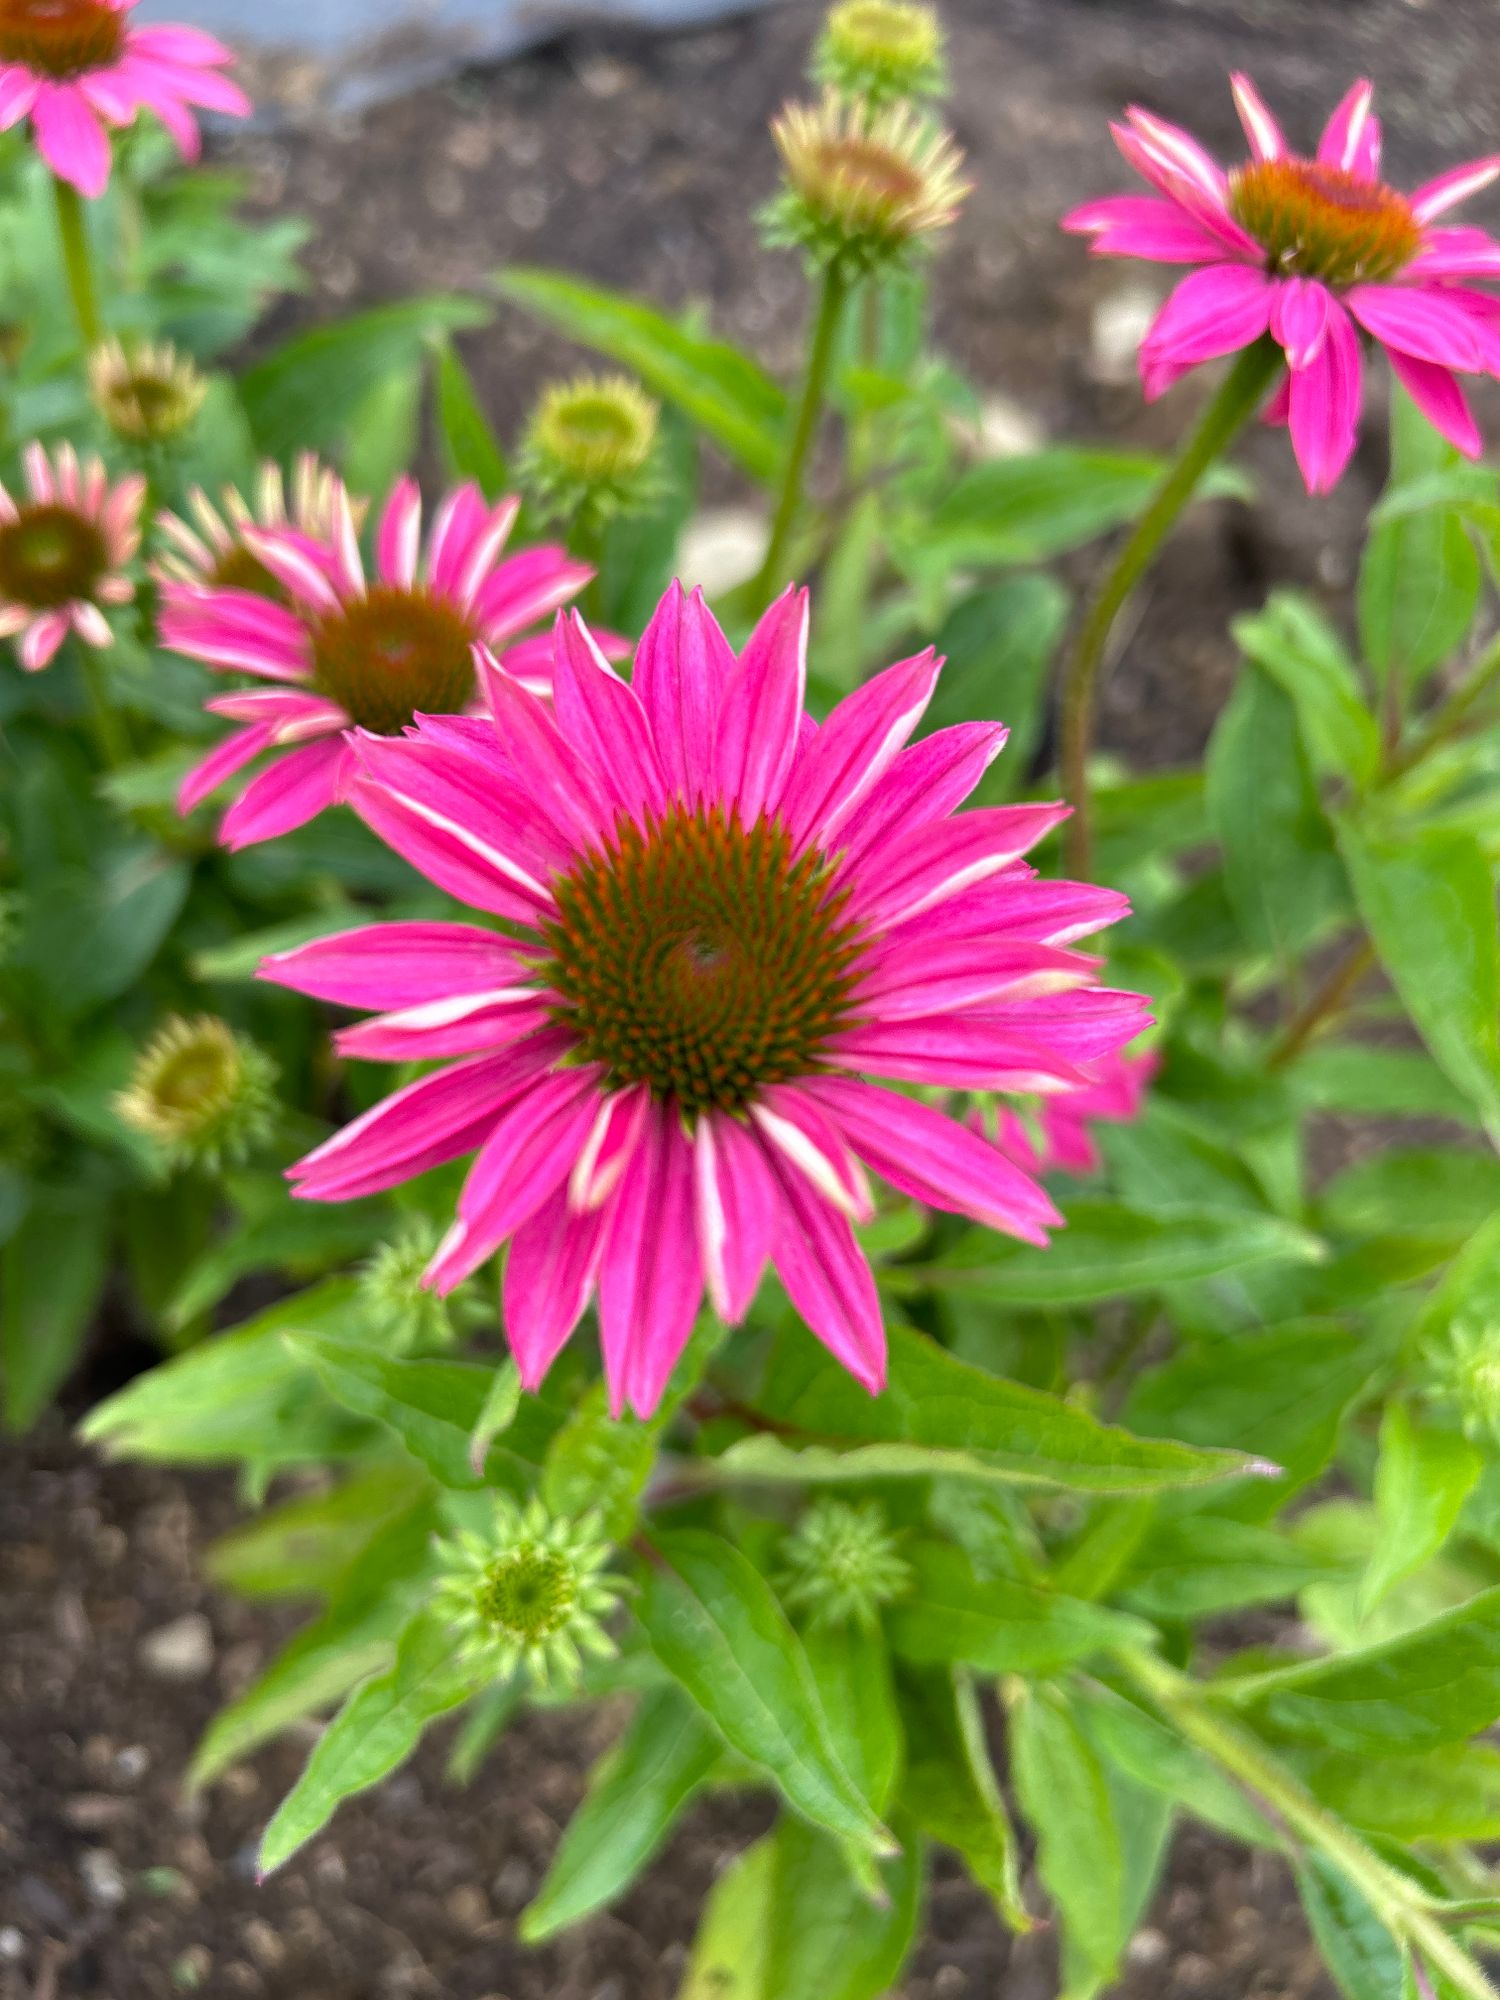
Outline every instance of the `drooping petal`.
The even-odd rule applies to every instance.
[[[749,1308],[771,1250],[779,1202],[778,1183],[761,1143],[736,1117],[712,1110],[699,1116],[695,1133],[694,1156],[697,1232],[709,1296],[718,1315],[728,1324],[737,1324]]]
[[[1388,352],[1393,372],[1430,423],[1468,458],[1477,460],[1482,454],[1483,442],[1462,388],[1447,369],[1392,348]]]
[[[1482,362],[1473,322],[1460,305],[1435,289],[1421,289],[1411,286],[1365,284],[1353,287],[1345,295],[1345,305],[1358,321],[1387,348],[1445,368],[1478,370]]]
[[[1276,288],[1271,307],[1270,331],[1285,352],[1289,368],[1295,371],[1307,368],[1318,357],[1326,337],[1333,299],[1327,288],[1317,280],[1291,276]]]
[[[778,805],[793,762],[805,697],[809,612],[808,592],[791,587],[762,616],[728,677],[718,717],[714,769],[714,792],[725,808],[736,807],[741,824],[747,826]]]
[[[890,1020],[904,1015],[930,1014],[1069,991],[1091,982],[1098,960],[1043,944],[1012,939],[961,938],[942,940],[898,934],[894,942],[887,937],[868,950],[860,965],[856,995],[858,1009]]]
[[[812,1080],[804,1087],[823,1104],[870,1167],[899,1191],[931,1206],[969,1216],[987,1226],[1032,1243],[1046,1244],[1048,1228],[1061,1226],[1062,1218],[1043,1189],[972,1131],[925,1104],[853,1078],[827,1077]]]
[[[1281,130],[1249,76],[1241,72],[1234,72],[1229,80],[1237,112],[1253,155],[1257,160],[1266,161],[1281,158],[1287,150]]]
[[[435,885],[471,907],[523,925],[533,922],[543,905],[537,886],[515,879],[494,865],[491,857],[457,836],[445,818],[434,820],[431,813],[383,783],[358,776],[348,790],[347,803],[379,838]]]
[[[565,1190],[559,1188],[517,1229],[507,1254],[502,1293],[502,1309],[506,1335],[524,1387],[535,1392],[581,1317],[592,1296],[607,1217],[602,1209],[578,1213],[569,1206]]]
[[[18,660],[22,668],[29,672],[40,671],[50,663],[67,637],[71,625],[66,609],[41,613],[23,630],[17,643]]]
[[[1227,247],[1222,239],[1176,203],[1158,197],[1125,195],[1100,198],[1081,205],[1065,215],[1060,226],[1069,233],[1090,235],[1093,254],[1133,257],[1157,262],[1198,264],[1223,261]]]
[[[1287,418],[1294,452],[1310,493],[1329,492],[1342,474],[1357,443],[1362,381],[1362,360],[1358,336],[1346,311],[1338,301],[1330,300],[1327,328],[1323,344],[1310,366],[1291,374]]]
[[[1489,232],[1477,227],[1459,226],[1426,231],[1422,249],[1402,274],[1409,281],[1432,278],[1467,278],[1500,279],[1500,243]]]
[[[251,782],[225,814],[218,836],[223,845],[234,850],[290,832],[340,800],[355,767],[343,735],[322,738],[285,752]]]
[[[932,694],[942,662],[930,647],[923,653],[885,669],[842,700],[799,755],[786,788],[781,816],[796,847],[815,840],[826,847],[889,767],[914,730]]]
[[[1130,112],[1125,123],[1112,123],[1111,134],[1124,158],[1160,193],[1186,212],[1222,244],[1224,254],[1238,258],[1254,258],[1259,247],[1231,216],[1227,204],[1227,181],[1214,162],[1185,133],[1176,135],[1192,151],[1185,159],[1175,147],[1164,144],[1160,133],[1176,131],[1148,118],[1149,114]]]
[[[878,1295],[870,1267],[845,1216],[826,1203],[788,1163],[776,1166],[782,1200],[772,1247],[773,1262],[794,1306],[830,1352],[873,1395],[884,1387],[886,1366],[885,1336]]]
[[[108,184],[111,160],[110,142],[96,114],[81,91],[70,83],[48,83],[41,87],[32,106],[32,118],[39,151],[51,169],[88,199],[100,197]]]
[[[512,983],[526,974],[530,962],[499,934],[468,924],[439,922],[389,922],[339,932],[263,958],[256,976],[316,999],[356,1007],[384,1011]]]
[[[639,1417],[650,1417],[691,1334],[702,1296],[703,1278],[694,1211],[692,1150],[671,1108],[652,1105],[641,1140],[616,1195],[600,1263],[599,1288],[602,1346],[612,1412],[618,1416],[628,1405]]]
[[[178,813],[186,816],[224,781],[241,769],[275,741],[274,725],[259,724],[234,732],[187,772],[180,784],[177,796]]]
[[[635,692],[617,674],[601,654],[579,613],[558,614],[554,643],[553,703],[558,723],[577,756],[611,790],[615,803],[639,822],[647,813],[660,813],[666,800],[666,782],[646,714]]]
[[[1263,270],[1240,264],[1219,264],[1194,272],[1180,281],[1159,313],[1141,344],[1140,361],[1148,400],[1157,392],[1161,369],[1178,371],[1247,347],[1267,331],[1276,287]]]
[[[1055,945],[1071,944],[1124,920],[1130,914],[1129,900],[1119,892],[1082,883],[1038,880],[1021,864],[1000,877],[984,882],[924,911],[888,932],[891,943],[915,943],[922,938],[935,944],[957,937],[989,939],[1026,938]]]
[[[691,803],[706,794],[713,769],[715,731],[724,693],[734,667],[734,656],[699,589],[687,595],[674,583],[646,628],[637,651],[632,686],[647,715],[660,762],[673,794]]]
[[[1494,154],[1452,168],[1417,188],[1408,198],[1409,207],[1417,220],[1425,224],[1489,186],[1500,176],[1500,154]]]
[[[1320,140],[1317,156],[1319,162],[1366,180],[1373,180],[1378,176],[1380,160],[1380,134],[1378,124],[1371,114],[1373,83],[1362,78],[1352,86],[1330,117]]]

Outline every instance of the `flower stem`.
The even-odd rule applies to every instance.
[[[1462,732],[1475,706],[1500,676],[1500,638],[1496,638],[1478,657],[1466,681],[1434,711],[1425,729],[1389,760],[1382,781],[1388,784],[1408,774],[1433,750]]]
[[[77,640],[75,646],[88,699],[91,726],[101,760],[107,770],[113,771],[132,760],[133,753],[123,720],[110,698],[98,656],[91,647]]]
[[[53,183],[59,236],[65,269],[85,356],[92,352],[103,340],[103,328],[97,300],[82,201],[77,191],[71,184],[54,174]]]
[[[1086,874],[1092,849],[1088,765],[1092,749],[1096,688],[1114,626],[1128,599],[1205,474],[1258,408],[1282,364],[1281,351],[1267,335],[1241,352],[1160,484],[1090,603],[1063,672],[1061,698],[1061,761],[1065,792],[1074,810],[1065,833],[1067,865],[1076,876]]]
[[[1283,1068],[1297,1056],[1319,1030],[1332,1021],[1376,962],[1375,948],[1368,938],[1359,936],[1299,1012],[1293,1016],[1267,1056],[1267,1068],[1273,1071]]]
[[[849,283],[836,260],[825,268],[802,387],[765,558],[750,592],[755,610],[763,609],[780,584],[788,580],[780,575],[801,500],[806,465],[824,402],[833,347]]]

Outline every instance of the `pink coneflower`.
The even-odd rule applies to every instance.
[[[153,112],[168,129],[185,158],[196,159],[200,148],[199,128],[192,106],[245,117],[253,108],[241,88],[221,72],[235,60],[232,51],[200,29],[177,25],[133,27],[128,16],[137,0],[0,0],[0,129],[8,129],[29,114],[40,153],[54,173],[89,198],[102,195],[109,178],[111,151],[106,126],[128,126],[142,108]]]
[[[1478,228],[1436,226],[1438,218],[1500,176],[1500,154],[1457,167],[1404,196],[1379,179],[1381,141],[1369,81],[1357,82],[1328,121],[1314,160],[1295,155],[1249,79],[1237,74],[1231,84],[1253,157],[1227,174],[1187,133],[1136,107],[1113,129],[1120,151],[1157,192],[1152,196],[1115,196],[1085,204],[1066,217],[1062,227],[1092,236],[1095,252],[1203,266],[1178,284],[1141,345],[1140,363],[1145,393],[1153,400],[1196,364],[1246,347],[1268,334],[1284,349],[1289,373],[1266,415],[1289,424],[1294,450],[1310,491],[1325,492],[1337,482],[1355,446],[1361,399],[1361,329],[1385,348],[1398,379],[1432,423],[1466,455],[1478,456],[1481,442],[1456,374],[1500,371],[1496,302],[1465,281],[1500,279],[1500,244]]]
[[[161,585],[185,584],[208,588],[237,588],[287,603],[290,595],[245,544],[244,530],[292,528],[305,538],[326,542],[333,536],[338,476],[311,453],[302,453],[295,462],[290,483],[275,462],[263,463],[249,499],[232,486],[224,488],[217,504],[197,486],[188,493],[187,518],[164,509],[155,520],[165,547],[152,565],[152,573]],[[367,510],[365,501],[350,499],[356,526],[362,525]]]
[[[818,728],[804,715],[808,598],[788,590],[735,656],[702,601],[673,587],[641,640],[630,686],[613,673],[578,616],[558,620],[552,709],[500,669],[481,667],[490,722],[420,723],[409,740],[361,738],[353,804],[374,830],[440,887],[512,929],[397,923],[346,933],[266,960],[262,975],[322,999],[386,1011],[338,1036],[348,1056],[396,1061],[456,1058],[360,1117],[292,1169],[301,1196],[336,1201],[384,1189],[477,1148],[452,1227],[426,1273],[439,1292],[452,1288],[508,1241],[503,1312],[523,1380],[535,1386],[597,1291],[612,1406],[650,1413],[693,1326],[705,1290],[725,1321],[743,1317],[768,1257],[813,1332],[872,1391],[884,1380],[884,1336],[877,1292],[853,1226],[871,1215],[867,1166],[907,1195],[1039,1244],[1059,1218],[1038,1185],[959,1121],[868,1076],[945,1091],[1066,1089],[1142,1027],[1144,1002],[1094,985],[1095,962],[1066,947],[1125,914],[1124,898],[1086,885],[1043,881],[1019,857],[1065,815],[1055,803],[955,812],[1002,745],[1004,729],[979,722],[945,729],[906,749],[940,670],[932,651],[893,666],[846,698]]]
[[[1000,1109],[994,1143],[1015,1164],[1031,1173],[1058,1171],[1078,1176],[1097,1173],[1102,1163],[1091,1128],[1095,1123],[1131,1123],[1139,1116],[1146,1088],[1159,1063],[1158,1055],[1150,1050],[1134,1055],[1116,1052],[1083,1066],[1090,1080],[1082,1087],[1049,1097],[1042,1103],[1033,1122],[1025,1121],[1012,1110]]]
[[[420,496],[412,479],[396,485],[379,524],[374,579],[367,578],[350,498],[340,483],[331,494],[331,533],[323,541],[297,529],[239,526],[238,541],[286,593],[281,603],[255,588],[166,584],[159,629],[163,644],[218,669],[246,672],[272,684],[212,698],[206,707],[243,724],[187,775],[178,796],[184,814],[266,750],[286,751],[250,781],[224,817],[219,838],[232,849],[285,833],[341,799],[356,770],[351,731],[397,736],[420,713],[459,712],[475,700],[474,646],[499,647],[575,596],[593,574],[556,546],[540,546],[500,559],[520,503],[512,497],[490,508],[475,485],[460,486],[441,504],[423,550]],[[550,634],[508,653],[516,668],[543,679],[550,670]]]
[[[19,663],[30,672],[47,667],[70,631],[95,649],[111,646],[114,637],[102,607],[123,605],[133,598],[134,585],[123,572],[138,550],[145,479],[130,475],[111,489],[103,463],[93,455],[81,464],[71,444],[62,444],[52,459],[42,445],[33,442],[23,454],[29,497],[17,501],[0,485],[0,636],[17,638]]]

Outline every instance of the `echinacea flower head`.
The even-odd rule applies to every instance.
[[[961,176],[963,154],[950,136],[904,101],[872,113],[865,103],[829,91],[818,105],[788,104],[771,128],[783,163],[785,187],[766,215],[770,240],[803,248],[818,265],[838,265],[851,277],[896,261],[954,222],[971,186]]]
[[[612,1550],[593,1514],[580,1519],[553,1514],[535,1497],[523,1507],[505,1495],[496,1500],[494,1530],[488,1540],[468,1530],[437,1545],[438,1558],[447,1572],[434,1593],[434,1607],[448,1618],[460,1643],[461,1655],[500,1680],[522,1669],[538,1689],[576,1684],[586,1656],[606,1659],[618,1651],[602,1623],[619,1603],[619,1589],[602,1572]]]
[[[128,352],[119,340],[111,338],[90,356],[88,372],[93,402],[115,435],[130,444],[165,444],[181,436],[194,423],[207,395],[208,384],[189,357],[180,355],[170,343],[149,344]]]
[[[334,534],[335,501],[341,487],[337,474],[308,451],[297,455],[289,483],[276,462],[263,463],[249,499],[233,486],[224,487],[217,503],[196,486],[188,495],[189,520],[166,509],[157,515],[157,526],[167,546],[151,567],[161,585],[185,584],[207,588],[234,588],[288,604],[291,595],[244,542],[245,529],[292,530],[309,541],[327,543]],[[349,495],[348,502],[357,531],[363,524],[368,504]]]
[[[590,514],[596,521],[649,504],[656,492],[651,475],[661,409],[628,375],[583,375],[545,388],[529,423],[522,455],[522,480],[544,519]]]
[[[72,446],[64,443],[53,456],[35,442],[23,454],[28,494],[18,499],[0,485],[0,636],[16,638],[20,666],[34,672],[48,665],[70,632],[98,650],[114,643],[104,607],[124,605],[134,597],[134,585],[124,572],[139,548],[144,479],[133,474],[111,487],[102,461],[92,456],[81,463]]]
[[[829,1628],[853,1625],[867,1631],[875,1630],[881,1609],[903,1596],[911,1587],[913,1571],[899,1552],[898,1539],[875,1500],[853,1503],[825,1498],[812,1504],[782,1545],[783,1572],[779,1581],[782,1597],[792,1609],[805,1612],[811,1625]]]
[[[551,708],[493,663],[482,666],[487,718],[424,719],[403,739],[360,735],[351,803],[373,830],[442,889],[507,926],[401,922],[347,932],[266,959],[260,975],[318,998],[382,1011],[339,1034],[340,1049],[360,1059],[443,1062],[338,1133],[290,1171],[301,1197],[339,1201],[394,1186],[439,1163],[478,1151],[428,1281],[446,1292],[508,1242],[501,1307],[523,1382],[534,1387],[596,1295],[612,1406],[654,1411],[706,1293],[726,1324],[742,1319],[770,1260],[807,1325],[870,1390],[884,1380],[885,1340],[875,1284],[854,1229],[873,1213],[867,1167],[908,1196],[1040,1244],[1058,1216],[1036,1183],[957,1119],[872,1077],[944,1091],[1068,1089],[1145,1024],[1143,1000],[1096,986],[1096,962],[1068,948],[1125,913],[1118,894],[1039,878],[1020,856],[1066,816],[1058,804],[956,812],[1004,742],[999,726],[964,723],[909,746],[940,672],[931,650],[893,666],[851,694],[816,728],[804,714],[808,598],[789,589],[735,655],[701,598],[673,587],[643,634],[629,685],[611,669],[578,615],[558,619]]]
[[[1478,228],[1449,226],[1439,219],[1500,176],[1500,153],[1450,170],[1405,195],[1380,178],[1381,138],[1369,82],[1357,82],[1331,116],[1313,158],[1296,155],[1248,77],[1236,75],[1231,86],[1250,149],[1250,160],[1226,172],[1185,132],[1136,107],[1112,130],[1122,154],[1153,188],[1152,195],[1106,197],[1073,210],[1062,227],[1092,237],[1094,252],[1200,266],[1178,284],[1141,344],[1140,365],[1146,396],[1155,399],[1192,367],[1269,337],[1283,350],[1288,371],[1266,415],[1287,425],[1308,490],[1323,493],[1336,484],[1356,444],[1362,392],[1362,333],[1384,348],[1397,378],[1431,423],[1467,456],[1478,456],[1481,440],[1457,376],[1500,372],[1500,301],[1477,287],[1500,279],[1500,243]]]
[[[1139,1117],[1147,1086],[1160,1060],[1153,1049],[1134,1054],[1115,1052],[1085,1066],[1088,1079],[1080,1087],[1042,1099],[1031,1118],[1023,1118],[1012,1109],[1001,1107],[996,1122],[995,1144],[1016,1164],[1030,1173],[1059,1172],[1081,1176],[1098,1172],[1102,1163],[1092,1128],[1097,1123],[1132,1123]]]
[[[168,1019],[137,1057],[128,1086],[115,1099],[115,1109],[125,1122],[157,1143],[171,1160],[212,1168],[244,1159],[269,1136],[276,1116],[275,1065],[262,1049],[215,1016]]]
[[[252,108],[243,91],[223,72],[234,63],[233,53],[213,36],[187,25],[134,25],[131,16],[137,0],[0,0],[0,129],[7,129],[29,116],[39,152],[55,174],[89,198],[102,194],[110,178],[111,152],[107,128],[128,126],[142,108],[156,114],[187,159],[196,159],[201,146],[196,109],[246,117]]]
[[[505,647],[512,666],[544,685],[552,662],[549,636],[514,646],[512,641],[579,592],[593,573],[557,547],[543,544],[506,559],[501,555],[520,504],[512,497],[491,508],[475,485],[463,484],[444,500],[423,543],[420,495],[412,479],[400,480],[379,521],[372,575],[361,552],[355,509],[341,483],[333,486],[326,539],[295,528],[236,524],[237,543],[282,587],[284,603],[253,587],[165,583],[160,623],[162,644],[219,670],[251,674],[269,684],[211,698],[205,707],[242,724],[184,779],[177,803],[184,814],[264,752],[283,752],[249,782],[224,817],[219,838],[233,849],[288,832],[342,799],[355,771],[353,731],[399,736],[418,714],[454,714],[476,701],[474,646]]]
[[[863,99],[873,110],[901,100],[931,100],[946,90],[945,37],[936,9],[906,0],[842,0],[830,10],[814,52],[813,75],[818,82],[846,97]]]

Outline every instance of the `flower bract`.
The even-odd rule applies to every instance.
[[[579,1520],[551,1514],[538,1498],[523,1506],[505,1496],[497,1497],[493,1533],[487,1538],[468,1531],[438,1545],[438,1558],[447,1572],[434,1595],[435,1606],[450,1619],[464,1656],[501,1679],[522,1669],[539,1688],[576,1682],[586,1657],[608,1658],[617,1650],[602,1623],[618,1603],[619,1589],[600,1573],[612,1552],[593,1515]]]

